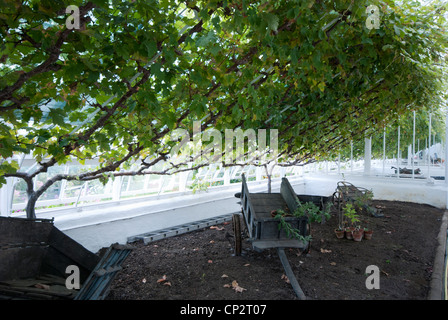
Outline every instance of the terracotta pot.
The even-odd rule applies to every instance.
[[[373,230],[368,230],[366,231],[365,229],[364,234],[364,239],[369,240],[372,238]]]
[[[340,239],[344,238],[345,232],[344,230],[336,229],[334,231],[338,239]]]
[[[364,231],[363,229],[357,229],[352,232],[354,242],[355,241],[361,241],[363,237]]]
[[[352,228],[346,228],[345,231],[345,235],[347,239],[351,240],[353,239],[353,235],[352,233],[354,229]]]

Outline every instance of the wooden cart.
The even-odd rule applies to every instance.
[[[107,296],[110,285],[115,276],[121,269],[122,264],[131,251],[133,247],[113,244],[98,255],[93,253],[55,227],[52,219],[29,219],[5,217],[0,217],[0,300],[35,300],[61,299],[76,300],[102,300]],[[68,288],[66,282],[68,277],[67,266],[75,266],[79,269],[80,290]]]
[[[309,249],[309,241],[301,239],[290,238],[283,229],[279,228],[279,220],[273,217],[272,212],[281,209],[285,211],[294,212],[300,203],[296,194],[287,179],[283,177],[280,189],[280,193],[250,193],[247,186],[246,180],[244,175],[242,175],[242,190],[240,196],[242,210],[241,214],[234,214],[232,218],[234,235],[234,247],[236,256],[241,254],[243,233],[246,235],[254,248],[260,250],[272,248],[276,248],[287,275],[294,290],[299,298],[305,299],[305,295],[298,284],[287,259],[284,250],[286,248],[297,248],[305,252]],[[310,233],[309,223],[307,217],[294,217],[285,217],[286,222],[299,231],[299,234],[306,238]],[[241,227],[241,218],[245,227],[244,232]]]

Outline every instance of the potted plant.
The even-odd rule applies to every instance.
[[[352,232],[353,240],[358,242],[362,240],[364,233],[364,229],[359,226],[357,226]]]
[[[344,214],[344,217],[346,217],[350,224],[350,226],[346,227],[345,231],[345,235],[347,239],[353,239],[353,232],[355,229],[355,225],[360,221],[359,219],[359,215],[356,214],[356,210],[355,209],[351,203],[349,203],[344,206],[343,210]]]
[[[335,233],[337,238],[340,239],[344,238],[345,235],[345,231],[343,227],[341,226],[340,226],[334,230]]]
[[[364,237],[366,240],[370,240],[372,238],[373,230],[367,229],[369,228],[364,228]]]

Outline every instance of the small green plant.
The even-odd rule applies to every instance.
[[[358,225],[356,224],[360,222],[359,217],[360,216],[356,214],[356,211],[353,205],[354,204],[348,203],[343,208],[344,215],[350,223],[350,227],[354,227]]]
[[[297,207],[298,217],[305,216],[309,217],[309,222],[311,223],[315,222],[319,223],[323,223],[331,217],[330,214],[331,203],[327,203],[322,210],[316,205],[312,202],[307,202],[303,204],[302,204]]]
[[[285,230],[286,234],[289,238],[294,238],[302,241],[307,242],[311,240],[311,236],[310,235],[306,236],[301,235],[298,229],[292,227],[290,223],[289,223],[285,220],[285,216],[281,213],[284,212],[280,210],[281,212],[276,214],[275,218],[280,220],[279,221],[279,229],[281,229]]]
[[[297,207],[295,211],[291,213],[287,213],[280,209],[276,210],[276,214],[274,217],[275,219],[279,219],[279,230],[283,229],[286,233],[289,238],[295,238],[299,240],[306,241],[311,241],[312,238],[311,235],[305,236],[301,235],[298,229],[292,227],[290,223],[285,220],[285,217],[289,216],[296,217],[308,217],[308,221],[311,223],[315,222],[322,223],[330,218],[330,213],[331,203],[328,203],[322,210],[316,205],[312,201],[301,204],[299,200]]]
[[[194,194],[199,191],[207,191],[207,190],[209,186],[209,182],[203,180],[205,180],[206,179],[196,178],[193,182],[189,187],[191,189],[192,189],[193,194]]]
[[[373,198],[373,191],[369,190],[365,190],[367,191],[361,193],[354,197],[353,202],[356,208],[357,208],[360,210],[364,209],[368,210],[369,208],[369,204]]]

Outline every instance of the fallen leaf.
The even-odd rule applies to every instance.
[[[336,264],[336,262],[331,262],[330,265],[335,266]]]
[[[236,292],[240,292],[241,293],[245,290],[247,290],[241,287],[240,287],[236,280],[233,280],[232,283],[232,287]]]
[[[232,287],[231,286],[230,284],[224,284],[223,287],[228,288]]]
[[[236,292],[240,292],[241,293],[245,290],[247,290],[243,288],[238,286],[239,287],[235,287],[234,289]]]
[[[285,281],[286,283],[290,283],[289,279],[288,278],[285,274],[282,274],[281,279]]]
[[[228,275],[224,274],[220,277],[223,278],[228,278]]]
[[[208,263],[213,263],[213,261],[212,260],[208,260]]]
[[[167,282],[164,282],[163,285],[171,286],[171,284],[168,280]]]
[[[333,251],[321,248],[320,251],[322,253],[330,253]]]
[[[157,280],[157,283],[160,283],[166,281],[167,279],[166,274],[165,276],[164,274],[162,278]]]
[[[210,240],[209,244],[210,243],[212,244],[216,242],[214,240]]]
[[[224,230],[224,227],[212,226],[211,225],[210,229],[215,229],[219,231]]]
[[[250,264],[246,264],[244,265],[245,267],[250,266]]]

